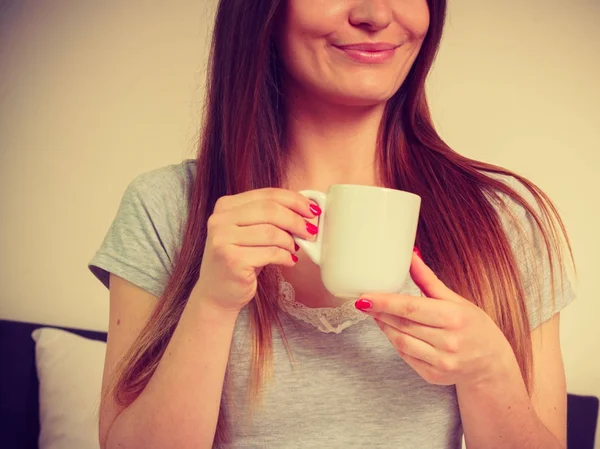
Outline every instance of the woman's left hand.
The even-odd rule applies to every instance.
[[[423,379],[432,384],[442,385],[475,386],[485,382],[500,380],[506,371],[515,369],[516,359],[508,341],[492,319],[481,309],[446,286],[421,259],[415,251],[412,258],[410,274],[413,280],[426,297],[416,297],[399,294],[365,294],[356,303],[356,307],[373,317],[399,354]]]

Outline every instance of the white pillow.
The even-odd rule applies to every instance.
[[[104,342],[88,339],[66,331],[52,328],[39,328],[32,332],[32,337],[36,343],[36,364],[39,381],[40,428],[39,449],[99,449],[98,432],[98,411],[100,399],[101,385],[106,346]]]

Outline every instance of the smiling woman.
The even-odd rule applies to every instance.
[[[446,7],[445,0],[320,0],[221,0],[214,29],[205,124],[197,159],[143,174],[127,188],[117,217],[89,268],[111,289],[110,321],[99,435],[103,447],[280,447],[422,447],[442,449],[459,447],[463,429],[469,449],[500,447],[563,447],[565,438],[565,384],[558,337],[558,313],[574,296],[562,269],[561,241],[567,240],[561,221],[547,196],[526,179],[499,167],[465,158],[448,147],[434,130],[426,100],[424,83],[440,42]],[[416,241],[423,257],[413,253],[409,278],[400,292],[366,292],[354,306],[328,292],[315,265],[294,245],[294,238],[308,239],[322,231],[313,223],[326,212],[297,192],[307,189],[325,191],[331,184],[356,184],[406,190],[422,199]],[[383,215],[368,217],[373,223],[386,220]]]
[[[294,56],[281,58],[286,72],[296,89],[339,103],[349,105],[383,103],[398,91],[417,57],[429,27],[429,9],[426,0],[411,0],[399,2],[392,7],[382,7],[375,2],[359,2],[350,7],[344,2],[329,2],[325,5],[315,2],[312,7],[301,0],[293,0],[288,2],[280,28],[277,46],[280,54]]]

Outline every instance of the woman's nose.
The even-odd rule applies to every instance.
[[[368,31],[378,31],[386,28],[392,22],[392,9],[390,5],[390,0],[361,0],[350,10],[349,21],[351,25],[362,28]]]

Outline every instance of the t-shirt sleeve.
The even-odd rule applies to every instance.
[[[180,182],[173,175],[172,170],[160,169],[137,176],[128,186],[122,198],[116,215],[100,247],[88,265],[91,272],[108,288],[109,284],[109,274],[112,273],[130,282],[157,297],[161,296],[171,273],[173,262],[179,241],[184,208]]]
[[[527,211],[524,207],[505,195],[501,195],[511,213],[500,214],[513,252],[516,259],[522,279],[530,327],[532,330],[551,318],[574,300],[576,296],[570,277],[571,272],[568,268],[572,266],[566,245],[562,244],[560,256],[553,248],[551,252],[552,259],[550,259],[543,236],[532,214]],[[533,196],[521,182],[511,177],[504,181],[519,193],[538,214],[542,211]],[[550,275],[553,269],[555,278]],[[542,214],[541,220],[547,220]],[[561,231],[558,227],[559,237]]]

